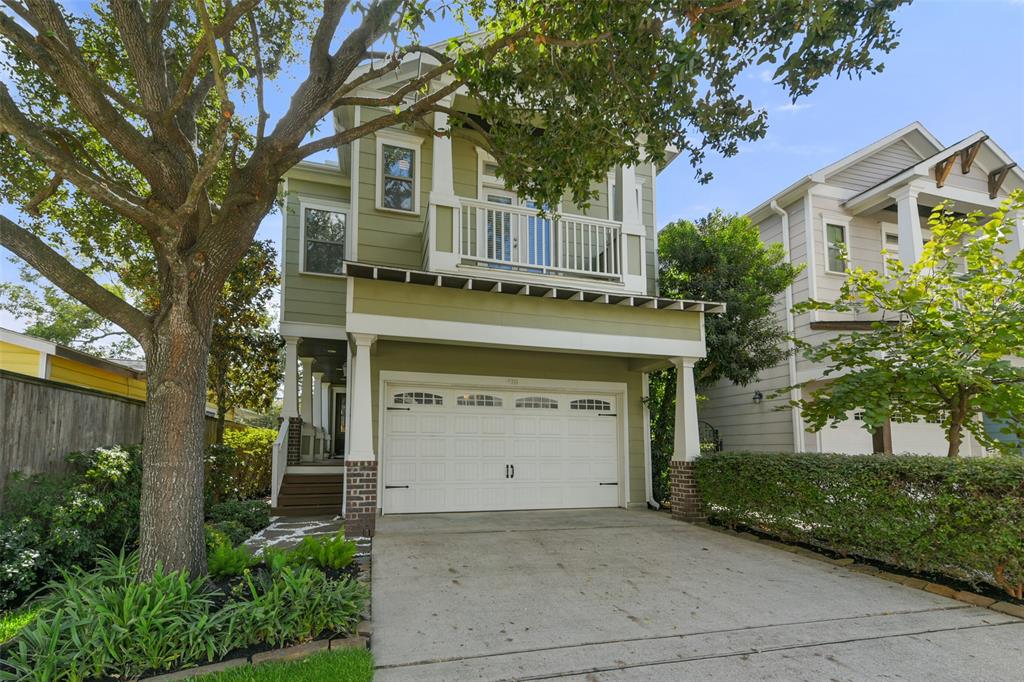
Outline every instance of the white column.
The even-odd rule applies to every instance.
[[[298,384],[297,351],[298,337],[289,336],[285,338],[285,345],[284,391],[281,417],[285,420],[298,416]]]
[[[637,187],[636,168],[632,166],[623,166],[621,170],[621,181],[620,185],[622,222],[626,231],[631,232],[629,228],[641,225],[642,223],[636,192]]]
[[[1011,261],[1022,251],[1024,251],[1024,210],[1010,211],[1007,216],[1008,220],[1012,220],[1014,224],[1010,229],[1010,242],[1005,248],[1004,254],[1007,261]]]
[[[300,415],[305,425],[312,425],[312,358],[300,358],[303,370],[301,395],[300,398]]]
[[[376,337],[372,335],[353,333],[350,337],[355,348],[354,361],[349,383],[351,395],[351,414],[349,422],[351,429],[346,436],[350,444],[348,461],[372,461],[376,459],[373,439],[372,422],[372,391],[370,357],[370,348]]]
[[[431,202],[435,203],[434,198],[447,199],[455,199],[453,172],[453,164],[452,141],[448,135],[434,136],[432,142],[432,173]],[[448,130],[448,114],[440,112],[434,112],[434,130],[440,133]]]
[[[331,420],[330,414],[331,396],[331,382],[322,379],[320,386],[321,404],[320,402],[321,414],[320,423],[324,431],[324,443],[323,448],[326,453],[331,433],[331,428],[330,424]]]
[[[923,235],[917,201],[918,192],[911,187],[907,187],[894,196],[897,201],[899,248],[900,259],[907,269],[919,260],[923,252]]]
[[[673,363],[677,369],[674,435],[674,443],[672,459],[679,461],[693,461],[700,455],[700,444],[695,385],[693,373],[695,358],[674,358]]]

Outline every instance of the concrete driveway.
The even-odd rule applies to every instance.
[[[380,518],[373,546],[373,646],[379,681],[404,680],[742,680],[1021,680],[1024,669],[1024,621],[739,538],[670,520],[665,514],[616,510],[578,510],[390,516]]]

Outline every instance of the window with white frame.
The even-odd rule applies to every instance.
[[[843,224],[830,222],[825,222],[826,250],[826,270],[833,273],[845,273],[847,270],[847,263],[844,255],[847,245],[847,226]]]
[[[421,138],[393,131],[386,131],[377,133],[377,172],[376,205],[378,209],[411,213],[419,213],[420,173],[419,169]]]
[[[301,224],[304,244],[303,271],[309,273],[342,275],[345,256],[345,234],[348,214],[341,210],[324,207],[301,205]]]

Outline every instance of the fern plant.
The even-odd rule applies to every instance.
[[[350,564],[354,558],[357,550],[356,542],[346,539],[340,532],[332,537],[321,537],[305,536],[300,543],[289,552],[289,564],[295,565],[310,564],[318,566],[323,569],[328,568],[337,570],[344,568]]]
[[[242,544],[234,548],[228,544],[218,544],[208,553],[208,570],[210,577],[216,580],[240,576],[255,563],[251,550]]]

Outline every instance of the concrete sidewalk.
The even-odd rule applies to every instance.
[[[742,539],[673,521],[662,513],[595,510],[392,516],[381,518],[373,545],[373,621],[377,680],[669,680],[692,679],[816,680],[917,679],[938,680],[1019,680],[1024,669],[1024,621]]]

